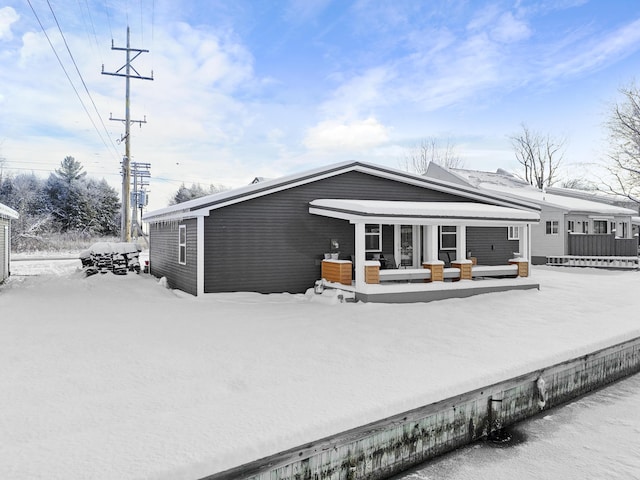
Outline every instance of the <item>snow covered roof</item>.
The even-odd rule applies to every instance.
[[[309,213],[354,221],[394,224],[439,224],[446,222],[453,225],[458,224],[468,225],[473,224],[499,223],[503,224],[530,223],[538,222],[540,218],[539,213],[520,209],[470,202],[419,202],[329,199],[319,199],[310,202]]]
[[[149,222],[157,222],[202,216],[207,216],[212,210],[316,181],[352,171],[357,171],[429,189],[464,197],[473,201],[533,210],[540,209],[536,204],[515,198],[508,198],[496,193],[480,190],[472,186],[458,184],[453,182],[422,176],[391,168],[364,162],[351,161],[334,164],[281,178],[262,181],[238,188],[203,197],[150,212],[143,216],[143,220]]]
[[[19,217],[19,213],[5,205],[0,203],[0,217],[3,217],[11,219],[18,219]]]
[[[565,189],[551,188],[546,191],[542,191],[509,173],[500,169],[496,172],[487,172],[452,168],[450,172],[466,180],[470,184],[480,189],[511,198],[530,201],[542,206],[546,206],[563,210],[569,213],[580,213],[610,215],[637,215],[637,211],[609,203],[604,201],[594,194],[590,196],[584,195],[569,195]]]

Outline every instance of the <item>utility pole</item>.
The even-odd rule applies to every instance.
[[[124,66],[112,73],[104,71],[104,64],[102,68],[102,74],[116,76],[125,77],[126,81],[125,98],[125,119],[119,119],[110,117],[110,120],[125,122],[125,133],[124,137],[125,145],[125,155],[123,159],[122,202],[121,240],[128,243],[131,239],[131,208],[130,193],[131,173],[130,162],[131,158],[130,145],[130,124],[137,123],[141,126],[147,120],[131,120],[130,115],[130,79],[134,78],[146,80],[153,80],[153,71],[150,77],[146,77],[139,74],[137,70],[130,63],[143,53],[148,53],[148,50],[138,49],[130,47],[130,30],[128,25],[127,30],[126,47],[115,47],[112,39],[112,50],[126,51],[126,62]],[[135,56],[131,57],[131,52],[135,52]],[[131,73],[132,69],[135,74]],[[120,72],[124,69],[124,73]]]
[[[142,216],[143,207],[147,204],[148,198],[147,191],[143,188],[149,185],[150,171],[151,163],[130,162],[131,173],[133,177],[133,191],[131,195],[133,218],[133,225],[134,235],[142,234],[142,228],[138,221],[138,208],[140,211],[140,219]]]

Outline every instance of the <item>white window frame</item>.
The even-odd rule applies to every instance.
[[[548,235],[558,235],[559,227],[559,221],[557,220],[548,220],[546,221],[545,230],[545,234]]]
[[[365,224],[365,252],[382,252],[382,224]],[[377,237],[378,248],[372,249],[366,247],[368,244],[368,238],[372,238]],[[367,230],[371,227],[378,227],[378,232],[370,232]]]
[[[573,220],[568,220],[567,225],[567,230],[572,233],[576,232],[575,231],[575,221]]]
[[[181,265],[186,265],[187,259],[187,244],[186,225],[179,225],[178,242],[178,263]]]
[[[457,227],[449,225],[444,225],[439,227],[439,231],[440,249],[447,251],[456,251],[457,241]],[[453,243],[453,247],[444,247],[444,244],[443,240],[444,236],[453,236],[454,240]],[[453,228],[453,231],[443,231],[443,228]]]
[[[594,219],[593,222],[593,233],[596,234],[608,234],[609,232],[609,222],[606,220],[602,220]],[[605,231],[604,232],[600,231],[596,231],[600,229],[595,227],[597,226],[595,225],[604,226]]]
[[[519,240],[520,238],[520,228],[517,226],[508,226],[508,240]]]

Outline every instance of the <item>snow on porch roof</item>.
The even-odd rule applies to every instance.
[[[348,220],[354,222],[362,221],[395,224],[411,223],[416,224],[441,224],[445,222],[449,224],[479,225],[490,223],[510,223],[537,223],[540,219],[539,213],[505,207],[469,202],[419,202],[330,199],[318,199],[310,202],[309,213]]]

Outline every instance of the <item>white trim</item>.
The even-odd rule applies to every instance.
[[[439,250],[448,251],[456,251],[458,246],[458,238],[459,230],[457,225],[440,225],[438,229],[439,235]],[[448,237],[451,236],[455,236],[455,245],[452,247],[444,247],[443,234]],[[443,227],[455,227],[455,231],[451,231],[443,232]]]
[[[521,234],[520,229],[521,231],[521,226],[515,225],[509,225],[508,228],[508,240],[519,240]]]
[[[466,226],[462,225],[456,226],[456,261],[462,261],[466,260],[467,255],[466,254]]]
[[[354,227],[355,233],[355,272],[354,270],[355,277],[354,282],[357,289],[362,288],[365,283],[365,271],[364,264],[366,260],[365,247],[365,222],[360,223],[356,223]]]
[[[10,234],[8,225],[4,225],[4,255],[2,271],[4,272],[3,275],[7,276],[10,272],[10,244],[9,240]],[[3,281],[5,279],[0,277],[0,281]]]
[[[381,252],[382,250],[383,240],[382,223],[371,223],[367,222],[365,225],[365,252]],[[378,248],[372,249],[367,249],[367,237],[377,237],[378,241]],[[373,226],[373,227],[377,226],[378,229],[378,233],[367,233],[367,226]]]
[[[0,217],[6,217],[10,219],[15,220],[19,218],[19,216],[18,212],[5,205],[0,203]]]
[[[204,262],[205,251],[204,244],[204,217],[200,215],[197,219],[197,245],[196,249],[197,253],[197,282],[196,295],[201,295],[205,293],[204,284],[204,271],[205,273]]]
[[[178,264],[183,265],[187,265],[187,233],[186,224],[182,224],[178,226]],[[184,248],[184,260],[181,259],[181,255],[183,246]],[[182,233],[184,230],[184,243],[182,243]]]

